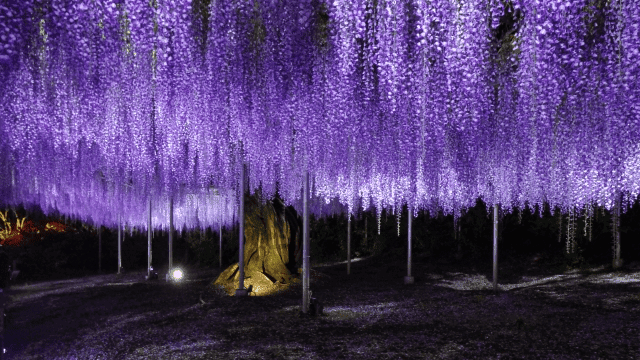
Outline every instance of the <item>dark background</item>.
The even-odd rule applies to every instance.
[[[546,205],[543,209],[526,207],[520,216],[518,209],[508,214],[501,210],[499,226],[498,264],[505,261],[516,262],[540,254],[559,270],[603,264],[610,265],[613,258],[611,222],[611,212],[597,207],[593,221],[593,232],[591,242],[584,234],[585,221],[581,211],[577,217],[575,234],[578,250],[573,254],[566,254],[567,214],[563,215],[562,241],[558,242],[558,214]],[[21,272],[16,283],[98,274],[98,238],[96,229],[91,226],[59,216],[44,216],[41,210],[18,208],[15,213],[9,211],[9,221],[15,225],[15,214],[32,222],[31,231],[24,231],[20,245],[5,244],[1,249],[18,262],[17,267]],[[484,266],[492,264],[492,214],[488,214],[485,203],[478,199],[476,206],[467,210],[459,220],[460,230],[456,237],[452,215],[419,213],[413,221],[413,261],[443,261],[472,263]],[[377,216],[375,211],[361,211],[352,218],[351,257],[378,256],[405,259],[407,248],[407,208],[403,207],[399,238],[397,230],[397,217],[387,210],[382,211],[380,235],[377,230]],[[310,217],[311,260],[313,264],[347,260],[347,222],[345,214],[322,218]],[[219,267],[219,237],[217,229],[189,230],[184,229],[174,237],[174,264],[186,266]],[[621,256],[626,263],[640,260],[640,207],[637,199],[620,220]],[[134,229],[132,233],[127,229],[122,248],[122,262],[125,271],[147,269],[147,232]],[[117,229],[102,228],[102,272],[114,274],[117,270]],[[167,270],[168,263],[168,232],[155,230],[153,241],[153,265],[160,275]],[[238,260],[238,227],[223,230],[222,268],[225,268]],[[65,232],[44,231],[44,224],[55,220],[66,226]]]

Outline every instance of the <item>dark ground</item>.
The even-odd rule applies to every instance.
[[[405,257],[370,258],[352,263],[352,275],[346,276],[346,265],[316,266],[312,284],[313,294],[324,302],[325,315],[314,319],[299,318],[301,291],[299,287],[274,296],[239,298],[224,296],[208,286],[221,270],[187,269],[188,283],[170,285],[164,281],[144,282],[144,272],[129,273],[120,278],[112,274],[20,285],[12,287],[5,341],[8,359],[371,359],[640,359],[640,266],[631,265],[615,272],[608,265],[564,274],[543,259],[535,260],[533,256],[501,262],[499,272],[500,292],[494,293],[491,289],[492,269],[490,261],[476,264],[463,260],[458,263],[415,257],[413,267],[416,284],[407,286],[402,283],[407,268]]]

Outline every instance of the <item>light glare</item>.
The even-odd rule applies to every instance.
[[[182,270],[178,269],[174,269],[176,270],[173,270],[172,275],[173,279],[177,281],[182,279],[183,278],[183,274]]]

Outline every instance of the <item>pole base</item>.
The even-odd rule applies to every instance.
[[[613,259],[612,263],[612,267],[615,269],[617,269],[623,266],[624,262],[623,259]]]
[[[404,283],[405,285],[410,284],[414,284],[414,277],[412,276],[405,276],[404,279]]]
[[[236,289],[235,294],[235,296],[248,296],[249,294],[249,293],[248,289]]]
[[[13,272],[12,270],[10,277],[10,281],[14,281],[20,273],[20,270],[14,270]]]
[[[154,272],[150,274],[145,276],[145,280],[158,280],[158,274],[155,272]]]
[[[300,318],[309,317],[316,317],[324,315],[324,306],[322,302],[316,298],[311,297],[309,303],[309,308],[306,314],[302,311],[299,312],[299,316]],[[301,305],[301,310],[302,308],[302,303]]]

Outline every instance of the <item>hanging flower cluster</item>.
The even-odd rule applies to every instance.
[[[169,203],[172,198],[177,229],[231,224],[238,204],[240,167],[246,163],[249,188],[267,198],[277,194],[300,209],[305,170],[311,174],[311,209],[317,216],[373,207],[399,209],[405,203],[418,210],[458,212],[482,197],[488,205],[503,203],[506,209],[547,202],[565,211],[597,203],[611,208],[615,196],[637,197],[640,192],[640,85],[640,10],[632,1],[444,0],[253,0],[249,1],[159,0],[55,0],[0,3],[0,202],[32,204],[112,227],[120,217],[131,227],[145,227],[148,203],[151,199],[154,227],[168,227]]]

